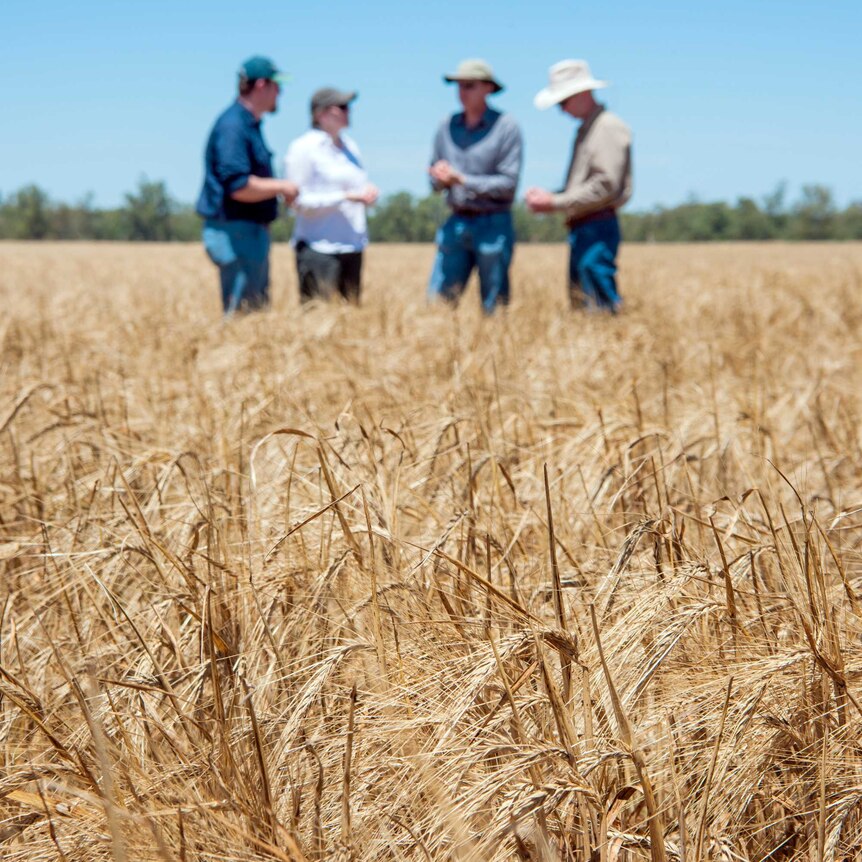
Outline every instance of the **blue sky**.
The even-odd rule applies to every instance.
[[[679,0],[567,2],[561,0],[410,3],[391,0],[243,3],[220,0],[132,3],[4,0],[0,9],[0,107],[5,120],[0,141],[0,194],[35,181],[57,200],[75,201],[92,191],[97,206],[117,205],[142,175],[165,181],[175,198],[192,203],[200,185],[203,142],[214,118],[233,98],[237,65],[250,54],[267,53],[294,78],[283,91],[279,113],[265,119],[265,134],[279,165],[289,141],[307,128],[309,94],[320,85],[359,89],[352,126],[371,176],[384,191],[426,192],[425,172],[434,127],[456,104],[456,93],[440,79],[464,57],[486,57],[508,88],[495,102],[520,120],[527,144],[522,192],[528,185],[559,186],[576,126],[556,110],[540,113],[532,107],[532,97],[545,83],[549,64],[567,57],[588,59],[596,76],[613,82],[602,98],[634,128],[635,209],[679,203],[692,194],[704,200],[762,197],[785,179],[792,198],[809,181],[831,186],[839,203],[862,199],[862,107],[860,103],[862,3],[832,0],[819,4],[797,0],[730,0],[707,4]]]

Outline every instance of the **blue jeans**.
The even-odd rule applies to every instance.
[[[492,214],[471,216],[454,214],[439,228],[436,239],[438,251],[428,286],[428,299],[441,298],[455,304],[462,295],[474,266],[478,268],[482,307],[485,314],[492,314],[498,304],[508,305],[510,297],[509,271],[514,249],[514,230],[510,211]]]
[[[269,264],[270,236],[266,225],[251,221],[206,219],[202,236],[205,249],[211,260],[219,267],[223,308],[226,315],[243,308],[251,310],[267,306],[269,302]]]
[[[620,241],[620,230],[616,215],[581,225],[572,229],[569,234],[570,256],[569,274],[570,284],[570,298],[573,306],[583,305],[588,306],[593,305],[615,312],[622,301],[616,287],[616,257]]]

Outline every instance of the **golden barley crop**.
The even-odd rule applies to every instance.
[[[0,854],[6,862],[216,862],[220,860],[716,860],[859,859],[862,843],[862,246],[768,245],[625,247],[621,262],[625,312],[617,318],[571,314],[565,304],[563,247],[518,248],[511,309],[482,320],[474,287],[457,311],[425,305],[424,284],[434,250],[424,246],[374,247],[368,254],[364,305],[299,308],[289,249],[275,250],[272,311],[221,322],[215,273],[198,246],[1,244],[0,275]]]

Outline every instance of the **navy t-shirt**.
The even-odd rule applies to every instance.
[[[276,198],[254,203],[242,203],[229,197],[247,184],[249,176],[272,177],[272,156],[263,139],[260,121],[237,100],[218,117],[208,139],[205,152],[205,174],[203,187],[195,209],[203,218],[252,221],[260,223],[269,223],[276,219],[278,212],[278,203]]]

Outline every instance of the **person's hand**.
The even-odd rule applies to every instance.
[[[299,194],[299,188],[295,183],[285,180],[282,184],[281,196],[285,203],[288,205],[292,204]]]
[[[546,213],[554,211],[553,197],[551,193],[543,189],[534,187],[527,190],[525,197],[525,202],[530,211],[537,213]]]
[[[368,184],[360,191],[349,192],[346,196],[346,200],[363,204],[366,206],[373,206],[379,198],[379,190],[372,184]]]
[[[460,185],[464,183],[464,176],[457,171],[445,160],[440,160],[429,168],[429,173],[431,177],[444,187],[449,188],[456,185]]]

